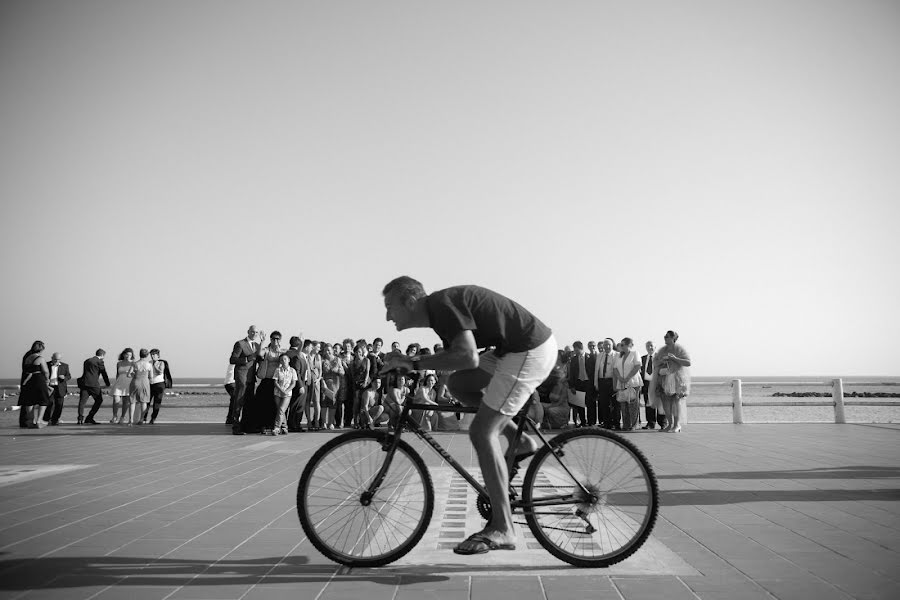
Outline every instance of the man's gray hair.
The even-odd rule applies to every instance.
[[[415,301],[425,297],[427,295],[422,284],[418,281],[408,276],[400,276],[389,282],[384,288],[382,294],[385,298],[391,295],[396,295],[404,302],[410,299]]]

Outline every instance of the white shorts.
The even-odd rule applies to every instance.
[[[483,404],[507,416],[515,416],[521,409],[536,389],[551,372],[557,361],[558,347],[555,338],[552,334],[543,344],[529,351],[516,353],[508,353],[499,358],[491,351],[481,354],[479,362],[479,369],[492,375],[490,382],[484,392]]]

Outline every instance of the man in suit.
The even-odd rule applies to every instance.
[[[155,348],[150,351],[150,357],[153,367],[152,375],[150,381],[150,392],[151,403],[148,403],[142,415],[142,422],[146,423],[151,404],[152,402],[152,414],[150,414],[150,424],[154,424],[159,412],[166,387],[170,389],[173,385],[173,380],[170,371],[168,362],[160,358],[160,351]]]
[[[261,343],[265,338],[264,332],[258,330],[254,324],[248,328],[247,337],[236,342],[235,343],[228,363],[235,365],[235,383],[234,402],[232,431],[233,435],[244,435],[240,423],[241,415],[245,400],[253,395],[254,391],[257,361],[257,356]]]
[[[593,388],[592,376],[593,372],[593,364],[588,364],[588,357],[584,351],[584,347],[581,341],[575,341],[572,346],[574,353],[570,360],[568,368],[568,388],[575,392],[585,392],[585,403],[587,410],[587,417],[582,407],[572,406],[580,420],[575,426],[595,425],[597,415],[596,396],[590,392]],[[588,395],[592,395],[593,405],[589,404]]]
[[[649,389],[650,383],[655,366],[653,363],[653,357],[655,349],[654,345],[652,341],[647,341],[645,346],[648,354],[641,356],[641,378],[643,383],[641,392],[645,405],[645,411],[646,423],[641,429],[654,429],[657,422],[661,429],[665,423],[665,415],[658,415],[656,410],[650,405],[649,398]]]
[[[306,356],[301,347],[302,341],[299,336],[292,336],[289,341],[290,347],[286,353],[289,357],[291,367],[295,369],[298,375],[298,381],[292,391],[288,412],[288,430],[294,432],[300,432],[304,431],[301,424],[304,408],[304,404],[307,382],[309,374],[309,364]]]
[[[67,382],[71,377],[68,364],[61,361],[61,353],[55,352],[47,366],[49,371],[49,384],[51,387],[51,404],[46,407],[43,416],[43,420],[49,422],[49,425],[54,426],[58,425],[61,414],[64,399],[67,395]]]
[[[609,337],[601,342],[601,351],[598,355],[596,360],[593,378],[594,384],[597,391],[598,414],[599,424],[608,429],[618,429],[619,412],[618,403],[615,397],[615,392],[613,380],[613,366],[617,354],[613,349],[613,342]]]
[[[103,383],[102,387],[109,387],[110,381],[104,364],[105,350],[98,348],[94,357],[84,360],[82,377],[78,381],[80,392],[78,411],[78,424],[97,424],[94,418],[103,402],[100,380],[102,376]],[[92,397],[94,402],[86,419],[84,417],[84,409],[88,397]]]

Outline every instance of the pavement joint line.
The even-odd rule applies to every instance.
[[[221,521],[217,524],[198,534],[192,538],[184,542],[163,555],[145,563],[142,568],[145,568],[162,559],[169,554],[178,550],[186,545],[238,515],[239,514],[256,506],[266,500],[288,488],[294,486],[293,481],[291,483],[281,488],[262,498],[253,504],[249,506]],[[236,550],[248,542],[271,524],[282,518],[295,509],[291,507],[277,517],[248,537],[221,557],[208,566],[200,573],[191,578],[192,582],[203,573],[208,571],[213,565],[217,564]],[[125,576],[114,584],[98,592],[89,598],[92,598],[99,594],[120,584],[127,580],[129,576]],[[260,578],[260,582],[268,574],[284,561],[284,556],[279,562]],[[167,598],[184,587],[184,584],[168,594],[165,598]],[[301,545],[307,539],[304,537],[299,543],[295,545],[291,552]],[[250,488],[254,487],[254,485],[244,487],[235,494]],[[203,509],[197,509],[197,510],[184,516],[186,517],[196,513]],[[207,508],[222,500],[217,501],[202,508]],[[107,556],[116,550],[114,550],[106,554]],[[133,541],[140,539],[146,536],[142,536]],[[275,476],[271,475],[265,479]],[[129,544],[124,544],[121,548]]]
[[[11,528],[43,519],[56,514],[84,506],[92,504],[95,500],[90,500],[77,505],[67,507],[64,509],[62,509],[33,518],[27,521],[17,521],[14,525],[1,529],[0,528],[0,532],[7,530]],[[147,499],[164,492],[170,491],[187,484],[186,482],[157,492],[134,501],[116,507],[111,509],[90,515],[79,520],[71,523],[67,524],[68,525],[74,524],[87,519],[92,518],[109,511],[118,509],[134,502]],[[130,492],[141,487],[149,485],[153,485],[153,482],[144,482],[142,484],[128,488],[120,490],[109,495],[108,498],[119,494],[124,493]],[[232,463],[228,463],[230,466],[220,470],[212,473],[208,473],[199,479],[203,479],[210,476],[218,474],[232,467],[241,465],[247,462],[252,462],[259,459],[250,459],[250,460],[239,463],[236,465]],[[60,528],[56,528],[31,537],[19,541],[27,541],[48,533],[51,533]],[[96,491],[97,487],[92,490],[84,490],[81,492],[77,492],[72,494],[88,493],[90,491]],[[0,547],[0,551],[12,546],[8,546]],[[223,459],[220,463],[227,463],[227,461]],[[195,469],[191,469],[185,472],[189,473]],[[194,495],[199,492],[194,492],[196,493],[185,497],[190,497]],[[142,475],[136,475],[132,478],[140,477]],[[112,482],[108,485],[113,485],[117,482]],[[170,505],[168,504],[158,508],[162,508]],[[57,499],[52,501],[58,501]],[[121,483],[121,480],[118,482]]]
[[[270,521],[229,551],[224,554],[224,555],[207,566],[204,570],[192,577],[190,581],[194,581],[203,574],[209,571],[212,567],[216,565],[233,553],[239,548],[261,533],[267,528],[294,510],[294,507],[291,507]],[[260,582],[263,579],[276,568],[284,562],[284,556],[260,578]],[[166,600],[172,595],[184,588],[189,583],[179,586],[161,600]],[[292,549],[291,552],[297,549],[306,539],[305,535]],[[257,504],[268,498],[267,497],[260,500]],[[281,492],[284,488],[272,494]],[[194,539],[204,534],[200,533]],[[171,550],[174,551],[179,548]],[[215,526],[209,529],[215,528]],[[164,556],[158,558],[163,558]]]
[[[287,485],[282,487],[261,499],[249,507],[247,507],[225,519],[218,524],[197,535],[158,558],[162,558],[194,540],[225,522],[233,518],[239,514],[260,503],[276,494],[281,492],[286,489],[293,486],[294,482],[293,481]],[[218,498],[218,499],[179,518],[178,520],[184,519],[203,511],[233,496],[241,493],[258,485],[255,482],[254,484],[248,485],[226,496]],[[265,481],[279,476],[288,469],[285,469],[275,474],[271,474],[261,481]],[[135,520],[140,517],[170,505],[164,505],[163,507],[159,507],[142,515],[133,518],[125,522],[130,522]],[[227,482],[227,480],[206,488],[206,490],[210,489]],[[107,553],[106,556],[125,546],[129,544],[124,544],[118,548]],[[135,539],[131,542],[143,539],[148,534]],[[184,498],[189,498],[201,492],[199,491]],[[277,517],[279,518],[283,517],[285,513]],[[293,510],[293,508],[287,511]]]
[[[67,494],[63,496],[54,498],[37,504],[31,505],[10,511],[0,513],[0,517],[4,517],[11,514],[24,510],[30,510],[44,504],[66,499],[76,495],[86,493],[90,491],[94,491],[100,488],[115,485],[121,482],[121,479],[114,479],[107,484],[97,487],[93,487],[88,490],[84,490]],[[159,471],[164,471],[166,467],[162,465],[161,467],[149,472],[132,475],[129,478],[145,477]],[[78,483],[84,484],[92,481],[109,477],[116,474],[106,473],[93,479],[84,480]],[[202,460],[198,458],[193,461],[189,461],[183,464],[188,464]],[[133,472],[135,468],[131,468],[127,469],[124,469],[120,472],[124,471]],[[171,462],[174,463],[178,463],[177,458],[173,458]],[[48,513],[52,515],[57,513]],[[153,464],[159,464],[158,462]],[[206,466],[205,464],[200,466]],[[49,516],[48,514],[43,516]],[[4,531],[1,528],[0,531]],[[224,460],[220,462],[224,462]],[[81,506],[83,505],[76,505]]]
[[[185,484],[181,484],[162,490],[155,493],[109,509],[100,512],[57,527],[45,532],[19,540],[15,543],[0,547],[0,551],[22,543],[53,532],[66,527],[106,513],[121,509],[130,505],[147,499],[170,490],[175,489]],[[200,493],[200,490],[177,501],[173,501],[167,504],[132,518],[127,521],[121,522],[96,532],[48,552],[45,553],[38,558],[43,558],[75,544],[115,528],[126,522],[134,521],[136,519],[171,505],[186,498],[189,498]],[[209,505],[210,506],[251,487],[247,486]],[[215,487],[227,482],[224,481],[210,487]],[[2,571],[0,574],[4,574],[9,571]],[[220,472],[227,470],[223,468]],[[194,511],[191,514],[198,512]],[[206,476],[214,475],[210,474]]]

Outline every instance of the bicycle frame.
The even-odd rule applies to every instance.
[[[462,413],[478,413],[478,407],[461,406],[449,404],[430,404],[406,402],[403,406],[397,427],[384,446],[386,453],[385,461],[365,491],[361,494],[361,502],[364,506],[369,504],[386,477],[400,440],[404,423],[408,426],[411,432],[426,443],[446,461],[480,495],[488,497],[487,490],[426,431],[411,418],[410,411],[415,410]],[[553,450],[548,439],[541,433],[536,424],[527,414],[533,400],[529,399],[516,418],[518,427],[509,448],[515,448],[526,426],[539,437],[543,445],[550,448],[555,459],[577,485],[586,498],[594,499],[594,494],[584,487],[560,459],[561,450]],[[526,511],[535,507],[571,504],[576,495],[571,493],[543,497],[538,501],[525,504],[518,496],[509,482],[511,509],[521,508]],[[507,472],[512,468],[515,459],[514,452],[507,452]]]

